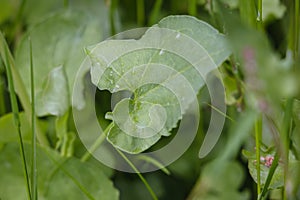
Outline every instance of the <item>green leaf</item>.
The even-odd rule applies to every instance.
[[[15,142],[16,142],[20,139],[18,139],[18,134],[17,129],[14,122],[13,115],[14,114],[10,113],[5,115],[0,118],[0,143]],[[26,115],[23,112],[19,114],[20,118],[21,128],[22,137],[24,141],[31,141],[31,130],[29,122]]]
[[[178,121],[180,120],[188,107],[195,99],[195,95],[204,84],[203,78],[220,64],[228,57],[230,53],[225,42],[224,36],[208,24],[193,17],[187,16],[170,16],[162,20],[156,25],[152,27],[138,40],[110,40],[100,43],[94,48],[88,52],[92,65],[91,70],[92,82],[101,90],[108,90],[112,93],[124,90],[130,91],[133,95],[129,98],[126,98],[117,103],[112,112],[113,126],[108,133],[108,141],[120,149],[130,153],[138,153],[147,149],[157,142],[161,137],[171,135],[170,131],[177,126]]]
[[[45,199],[49,200],[60,199],[72,200],[93,199],[109,200],[118,199],[118,191],[113,186],[112,182],[106,177],[98,166],[87,163],[83,163],[74,158],[67,158],[59,156],[55,151],[48,149],[38,147],[37,156],[38,166],[37,164],[38,176],[38,191],[39,199]],[[25,191],[25,186],[22,177],[22,172],[20,167],[21,163],[18,153],[18,145],[11,143],[4,146],[0,153],[0,168],[1,172],[0,189],[1,198],[6,199],[24,199]],[[26,145],[26,152],[30,153],[30,145]]]
[[[69,107],[70,98],[69,94],[73,89],[73,85],[77,71],[84,58],[84,47],[92,44],[104,38],[106,23],[104,16],[105,12],[98,12],[102,15],[97,14],[93,15],[87,8],[84,12],[74,9],[69,9],[57,13],[31,28],[23,37],[16,51],[16,65],[21,75],[27,91],[30,95],[29,58],[28,54],[29,46],[28,38],[31,38],[33,49],[33,59],[35,79],[35,89],[38,101],[36,111],[39,116],[43,116],[48,114],[57,115],[63,115]],[[83,100],[77,103],[84,104]],[[73,105],[77,107],[78,105]]]
[[[268,189],[275,189],[284,186],[284,166],[282,162],[279,162],[279,164],[275,171]],[[258,163],[256,160],[256,156],[255,152],[251,152],[249,151],[243,150],[243,154],[248,160],[248,165],[249,171],[254,181],[257,182],[257,177],[256,164]],[[266,181],[270,168],[264,161],[260,161],[260,175],[261,185],[264,185]],[[296,161],[296,160],[292,153],[290,153],[289,164],[289,169],[294,175],[295,173],[295,168],[298,164],[299,161]],[[265,157],[267,156],[274,156],[275,153],[273,149],[273,152],[265,152],[261,151],[261,157],[267,158]]]

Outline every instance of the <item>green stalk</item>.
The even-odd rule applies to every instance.
[[[294,52],[294,56],[296,63],[298,60],[298,55],[299,39],[299,7],[300,5],[299,0],[295,0],[295,16],[294,14],[295,26],[294,24],[295,28],[295,41],[294,46],[295,44]]]
[[[158,198],[155,194],[151,187],[146,180],[134,165],[119,149],[115,148],[116,150],[123,158],[130,166],[139,177],[142,181],[151,195],[154,200],[158,200]]]
[[[115,35],[116,34],[115,21],[115,11],[117,7],[118,3],[118,0],[110,0],[109,3],[110,3],[109,6],[109,11],[110,27],[111,35]]]
[[[265,183],[263,189],[259,198],[259,200],[265,199],[263,197],[265,196],[267,192],[272,179],[276,169],[278,165],[279,159],[279,157],[278,152],[277,152],[274,157],[274,159],[271,166]]]
[[[137,12],[137,23],[139,26],[143,26],[145,22],[145,9],[144,0],[136,0]]]
[[[7,58],[4,62],[9,64],[12,75],[12,78],[14,82],[15,90],[18,95],[20,101],[26,114],[27,118],[31,118],[31,105],[28,94],[27,95],[26,89],[18,71],[15,67],[15,65],[14,60],[6,42],[6,41],[2,33],[0,31],[0,53],[3,59]],[[40,144],[44,146],[49,146],[49,143],[47,138],[43,133],[39,125],[38,121],[36,121],[36,130],[37,138]],[[7,50],[7,53],[4,52]]]
[[[189,0],[188,3],[188,14],[194,16],[196,16],[197,12],[197,1],[195,0]]]
[[[37,198],[37,153],[36,134],[36,126],[35,107],[35,99],[34,80],[33,60],[32,51],[32,43],[30,39],[29,38],[30,50],[30,68],[31,88],[31,104],[32,104],[31,108],[32,108],[31,112],[31,116],[32,126],[31,125],[32,131],[32,166],[31,173],[32,171],[31,178],[31,188],[32,200],[36,200]]]
[[[285,109],[285,113],[282,126],[281,135],[281,141],[283,141],[283,149],[284,167],[284,184],[283,199],[286,200],[287,198],[286,183],[287,185],[289,166],[289,158],[290,140],[290,128],[292,117],[293,100],[292,98],[287,100],[287,104]]]
[[[81,157],[81,161],[84,162],[88,160],[91,156],[94,151],[97,150],[97,149],[102,143],[106,137],[106,136],[108,132],[111,128],[113,125],[113,123],[109,124],[108,126],[104,131],[97,139],[94,143],[90,148],[91,149],[87,150],[85,154]]]
[[[263,28],[263,24],[262,13],[263,15],[262,8],[262,0],[258,0],[258,9],[257,16],[258,14],[257,19],[257,25],[259,30],[262,30]]]
[[[260,145],[262,134],[262,118],[263,117],[259,116],[255,123],[255,132],[256,150],[256,161],[257,179],[257,192],[259,198],[261,191],[261,187],[260,170]]]
[[[138,156],[138,159],[140,159],[150,163],[157,167],[166,174],[169,175],[171,174],[169,170],[162,164],[158,161],[151,157],[143,155]]]
[[[21,127],[19,113],[19,109],[16,95],[15,91],[14,82],[12,74],[12,66],[10,60],[9,54],[9,50],[7,45],[1,32],[0,34],[0,39],[2,39],[1,44],[2,47],[1,52],[5,67],[8,81],[8,85],[10,94],[11,105],[14,118],[15,125],[17,129],[19,140],[20,153],[21,155],[22,160],[24,177],[26,184],[26,186],[27,198],[31,200],[31,196],[29,178],[26,162],[25,152],[24,147],[23,141],[21,133]]]
[[[6,113],[5,97],[4,87],[5,87],[4,81],[2,76],[1,75],[0,73],[0,116]]]
[[[157,22],[161,8],[163,0],[156,0],[156,1],[151,12],[149,19],[149,26],[151,26]]]
[[[68,8],[69,4],[69,0],[64,0],[64,7],[65,9]]]

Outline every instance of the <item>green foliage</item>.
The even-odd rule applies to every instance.
[[[39,199],[61,199],[59,198],[68,199],[105,199],[109,200],[118,199],[118,191],[113,186],[111,181],[103,174],[102,169],[95,165],[80,162],[78,159],[61,157],[58,153],[48,148],[38,147],[37,152],[37,157],[38,163],[37,167],[38,171],[38,189]],[[2,149],[0,153],[0,169],[2,173],[0,184],[0,190],[1,198],[6,199],[23,199],[25,194],[24,183],[22,177],[22,171],[19,166],[20,166],[21,162],[18,155],[17,146],[13,143],[7,143]],[[26,152],[30,152],[30,146],[26,144]],[[30,157],[28,153],[26,157]]]
[[[299,23],[299,1],[267,0],[151,0],[0,0],[0,28],[1,32],[0,55],[0,199],[31,199],[36,186],[38,199],[189,199],[225,199],[300,199],[300,112]],[[194,99],[199,106],[200,118],[198,132],[192,144],[182,156],[169,166],[164,166],[163,160],[145,155],[127,155],[155,151],[171,143],[184,116],[188,116]],[[100,125],[108,128],[94,142],[88,151],[80,140],[72,111],[85,108],[95,110]],[[99,163],[92,155],[100,145],[112,145],[112,149],[136,174],[118,172]],[[209,122],[213,111],[217,111],[226,121],[221,137],[210,154],[204,158],[201,149],[206,130],[214,125]],[[205,77],[212,72],[224,83],[227,112],[223,113],[212,105],[209,90],[205,85]],[[103,40],[118,32],[147,25],[151,26],[143,34],[117,39]],[[141,174],[136,165],[161,167],[161,171]],[[83,113],[83,128],[91,131],[89,114]],[[34,83],[35,101],[31,100],[31,83]],[[97,89],[95,97],[88,91],[90,86]],[[30,40],[32,44],[32,63],[30,59]],[[29,70],[32,66],[34,70],[34,80]],[[34,150],[35,143],[35,129],[38,149]],[[136,137],[145,134],[151,137]],[[76,76],[79,69],[84,72]],[[88,104],[95,99],[95,105]],[[72,96],[75,90],[78,96]],[[107,153],[108,159],[112,153]]]
[[[219,34],[216,30],[207,24],[194,18],[186,16],[173,16],[165,18],[146,32],[140,40],[134,41],[118,40],[106,41],[98,45],[88,53],[92,61],[91,73],[93,82],[99,89],[104,90],[106,89],[113,93],[123,90],[127,90],[133,93],[133,99],[124,99],[117,104],[112,113],[112,117],[114,125],[108,132],[108,140],[117,147],[129,153],[139,153],[147,149],[158,141],[161,136],[168,136],[170,131],[177,126],[177,123],[185,112],[188,106],[193,100],[192,92],[197,93],[204,83],[202,76],[206,74],[199,74],[199,72],[207,73],[211,70],[213,65],[219,65],[227,58],[230,53],[224,41],[223,35]],[[188,46],[181,46],[182,50],[178,51],[176,45],[184,43],[180,42],[177,44],[173,42],[180,37],[188,37],[194,40],[192,44],[196,44],[202,47],[195,56],[202,56],[203,62],[193,67],[193,63],[189,63],[180,57],[182,52],[188,51]],[[101,58],[107,58],[109,55],[113,60],[104,60]],[[128,123],[128,114],[133,121]],[[145,138],[137,137],[143,135],[150,136]],[[194,91],[190,92],[188,87],[192,87]],[[168,32],[161,32],[168,28]],[[192,56],[190,60],[196,60]],[[160,66],[168,66],[168,69]],[[156,76],[159,70],[160,76]],[[189,81],[188,84],[183,78]],[[161,40],[165,41],[160,44]],[[148,129],[141,127],[149,127]]]

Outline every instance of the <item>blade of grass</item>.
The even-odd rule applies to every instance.
[[[283,120],[282,129],[280,136],[281,136],[281,140],[283,143],[283,150],[284,168],[284,184],[283,199],[286,200],[287,198],[287,183],[288,179],[289,163],[289,158],[290,140],[290,127],[292,119],[293,100],[293,98],[291,98],[287,100],[284,116]]]
[[[256,157],[257,165],[256,163],[257,179],[257,194],[259,198],[261,191],[261,187],[260,170],[260,145],[262,134],[262,118],[263,117],[259,116],[255,123],[255,132],[256,150]]]
[[[262,6],[262,0],[258,0],[258,6],[257,17],[256,21],[257,19],[257,26],[259,30],[262,30],[263,28],[263,24],[262,13],[263,15]]]
[[[31,125],[32,131],[32,161],[31,166],[32,164],[31,173],[31,190],[32,200],[36,200],[37,198],[37,157],[36,130],[36,126],[35,107],[35,99],[34,80],[33,60],[32,51],[32,43],[30,38],[29,37],[29,42],[30,46],[29,50],[30,54],[30,69],[31,89],[31,108],[32,108],[31,112],[31,116],[32,126]]]
[[[139,171],[134,165],[119,149],[115,148],[116,150],[123,158],[129,165],[139,177],[144,184],[154,200],[158,200],[158,198],[154,192],[151,187],[146,180]]]
[[[14,82],[14,88],[16,92],[18,95],[19,99],[26,114],[27,118],[31,119],[31,105],[29,97],[27,93],[23,82],[21,78],[19,73],[15,67],[14,60],[8,48],[8,46],[4,37],[2,33],[0,31],[0,53],[3,59],[7,58],[5,62],[9,64],[11,68],[10,69],[12,74],[12,78]],[[39,143],[45,146],[49,146],[49,143],[47,137],[43,134],[39,125],[38,121],[36,121],[36,133]],[[5,49],[8,49],[7,53],[5,53]]]
[[[15,90],[14,83],[12,75],[12,68],[9,56],[9,51],[8,46],[3,38],[3,36],[0,32],[2,50],[2,56],[6,70],[7,77],[11,103],[12,110],[14,118],[15,125],[17,129],[19,141],[20,152],[22,160],[24,177],[26,185],[27,198],[31,200],[31,194],[30,187],[29,178],[26,161],[24,146],[22,137],[21,132],[21,127],[19,113],[19,109],[16,95]]]

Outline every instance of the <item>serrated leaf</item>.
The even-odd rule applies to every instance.
[[[38,191],[39,199],[55,200],[56,199],[76,200],[89,199],[98,199],[109,200],[118,199],[119,193],[113,186],[112,182],[104,175],[101,168],[96,165],[88,163],[83,163],[74,158],[68,158],[62,157],[56,152],[50,149],[38,147],[37,154],[38,186]],[[6,199],[13,199],[18,200],[24,199],[25,194],[25,187],[23,179],[20,156],[19,157],[17,143],[7,143],[0,152],[0,169],[1,173],[0,186],[0,190],[1,198]],[[27,158],[30,158],[30,145],[25,145],[27,152]]]
[[[224,36],[208,24],[193,17],[187,16],[170,16],[162,20],[156,25],[152,27],[138,40],[108,40],[99,44],[93,49],[88,52],[92,64],[91,71],[92,82],[101,90],[108,90],[112,93],[124,90],[132,92],[131,98],[127,98],[120,101],[114,108],[112,113],[113,123],[113,127],[109,130],[107,138],[112,144],[126,152],[133,153],[138,153],[147,149],[157,142],[161,137],[170,135],[170,131],[177,126],[178,121],[180,120],[191,102],[195,100],[196,95],[200,88],[204,85],[206,76],[210,72],[223,62],[230,54],[225,41]]]

